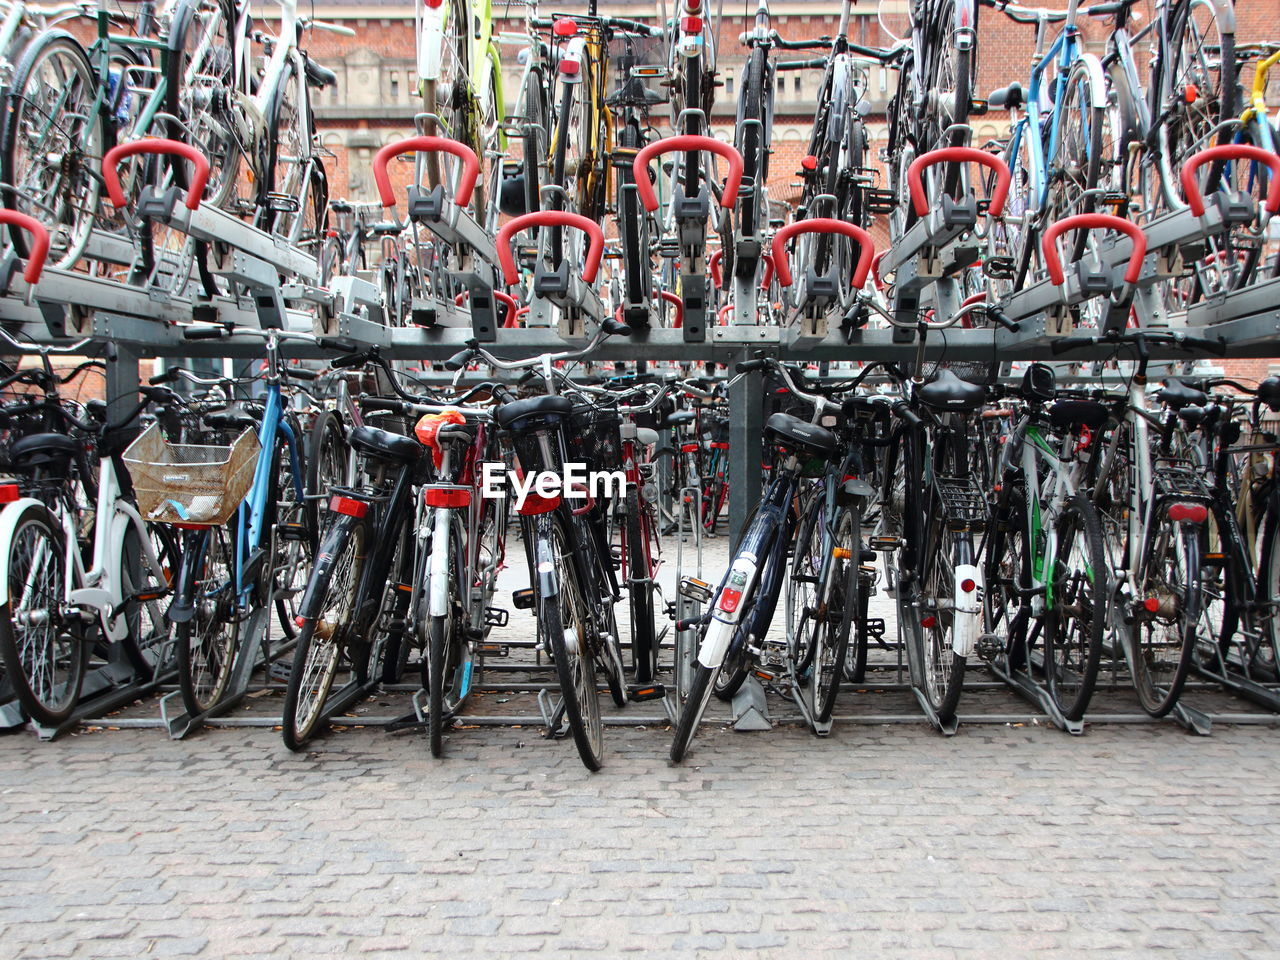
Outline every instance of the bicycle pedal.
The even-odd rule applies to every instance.
[[[971,98],[969,102],[969,114],[972,116],[984,116],[988,113],[989,107],[989,103],[987,99]]]
[[[531,588],[525,588],[525,589],[514,591],[512,595],[512,603],[514,608],[520,610],[533,610],[536,602],[535,591]]]
[[[631,684],[627,685],[627,697],[630,702],[641,702],[662,699],[666,696],[665,685],[657,683],[643,685]]]
[[[305,525],[300,523],[281,523],[277,525],[277,530],[283,540],[296,541],[303,541],[307,539],[307,529]]]
[[[1012,257],[1004,256],[989,256],[983,259],[982,269],[988,278],[1008,280],[1014,279],[1016,272],[1016,263]]]
[[[292,213],[296,213],[300,211],[301,205],[296,197],[287,194],[277,193],[268,193],[266,198],[268,208],[275,212]]]
[[[677,614],[677,606],[675,601],[666,601],[664,608],[664,612],[668,619],[676,620]]]
[[[284,660],[276,660],[271,663],[268,672],[268,678],[270,682],[288,683],[291,677],[292,671],[292,664]]]
[[[477,647],[478,653],[483,656],[490,657],[509,657],[510,653],[510,649],[507,645],[499,644],[482,644]]]
[[[897,550],[903,547],[906,543],[902,539],[893,537],[871,537],[868,542],[871,550],[876,551],[885,552]]]
[[[680,582],[678,592],[681,597],[703,603],[710,601],[712,594],[712,589],[709,583],[693,577],[683,577]]]
[[[877,617],[873,618],[869,617],[863,620],[863,628],[868,637],[877,641],[882,640],[886,632],[886,623],[884,618]]]
[[[509,621],[509,611],[503,608],[491,607],[486,607],[484,613],[484,624],[488,627],[506,627]]]
[[[865,203],[870,213],[889,214],[894,212],[898,208],[897,200],[892,191],[885,189],[870,189],[865,192]]]

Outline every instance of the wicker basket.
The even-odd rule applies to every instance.
[[[156,522],[210,525],[221,525],[230,519],[250,489],[261,447],[253,429],[246,429],[229,446],[168,443],[154,423],[130,445],[122,456],[131,476],[139,508],[145,519]]]

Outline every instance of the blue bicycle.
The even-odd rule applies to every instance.
[[[204,416],[204,427],[225,434],[255,431],[259,448],[248,491],[226,523],[206,512],[220,509],[209,495],[170,500],[170,512],[160,519],[189,530],[168,616],[174,622],[181,697],[189,716],[199,716],[216,706],[227,691],[243,643],[242,627],[253,623],[264,644],[269,634],[269,615],[254,617],[274,603],[282,631],[290,638],[294,635],[296,608],[315,554],[316,535],[304,495],[304,455],[299,424],[285,403],[285,378],[314,379],[314,372],[284,365],[280,352],[282,340],[317,341],[313,335],[275,329],[257,330],[194,326],[185,330],[187,340],[257,337],[266,343],[266,364],[262,375],[238,378],[207,378],[174,368],[154,380],[180,379],[227,393],[227,408]],[[261,382],[266,386],[262,399],[231,403],[231,392]],[[171,449],[193,451],[186,456],[191,462],[209,456],[198,451],[226,451],[225,447],[176,445]],[[235,469],[235,443],[229,456]]]

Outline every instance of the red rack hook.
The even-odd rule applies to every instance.
[[[563,211],[537,211],[514,218],[501,227],[496,238],[497,252],[505,283],[512,286],[519,281],[519,273],[511,247],[511,238],[520,231],[535,226],[565,226],[579,229],[587,235],[589,241],[588,250],[581,274],[584,283],[591,284],[595,280],[604,251],[604,234],[599,224],[581,215]]]
[[[1193,214],[1198,217],[1203,216],[1206,210],[1204,199],[1196,177],[1196,172],[1200,166],[1213,161],[1237,159],[1263,163],[1271,168],[1272,177],[1264,207],[1269,214],[1280,212],[1280,155],[1248,144],[1227,144],[1208,148],[1193,155],[1183,165],[1180,172],[1180,178],[1183,194]]]
[[[1055,243],[1057,237],[1066,232],[1078,229],[1105,229],[1123,232],[1129,235],[1133,242],[1133,251],[1130,257],[1124,279],[1127,284],[1135,284],[1140,275],[1147,248],[1147,239],[1144,232],[1136,223],[1111,215],[1091,213],[1074,215],[1053,223],[1044,234],[1042,241],[1042,250],[1052,285],[1061,286],[1065,281],[1065,275]]]
[[[723,249],[717,249],[708,259],[708,267],[714,288],[720,288],[722,284],[722,275],[720,267],[724,252]]]
[[[127,201],[118,174],[118,165],[123,159],[140,154],[172,155],[182,157],[194,165],[195,173],[186,193],[185,206],[193,211],[199,208],[210,173],[210,164],[206,157],[191,145],[168,139],[147,137],[116,145],[103,156],[102,163],[103,179],[111,202],[115,208],[123,207]]]
[[[382,205],[387,208],[395,206],[396,200],[387,169],[388,163],[395,157],[406,153],[433,152],[446,152],[462,160],[463,168],[454,201],[457,206],[464,207],[469,203],[479,174],[479,160],[474,151],[464,144],[444,137],[423,135],[393,142],[381,148],[375,156],[373,163],[374,178]]]
[[[682,328],[683,324],[684,309],[682,298],[668,291],[660,291],[661,299],[674,305],[675,309],[675,318],[672,326],[676,329]]]
[[[928,167],[943,162],[971,162],[986,166],[995,172],[997,180],[995,189],[990,199],[989,211],[992,217],[999,217],[1003,211],[1012,182],[1012,175],[1006,164],[997,156],[988,152],[969,147],[946,147],[927,152],[916,157],[908,167],[907,178],[910,194],[915,212],[919,216],[925,216],[930,208],[923,184],[923,171]]]
[[[829,233],[845,235],[859,244],[858,262],[853,273],[852,286],[859,289],[864,285],[876,253],[872,238],[866,230],[844,221],[828,218],[815,218],[793,222],[784,226],[775,233],[771,245],[771,252],[778,281],[782,287],[790,286],[793,281],[785,245],[793,236],[806,233]]]
[[[518,311],[518,305],[514,298],[503,291],[495,290],[493,292],[495,300],[503,305],[505,308],[502,327],[507,328],[513,328],[517,326],[516,318]]]
[[[23,274],[24,281],[31,286],[39,282],[50,247],[50,238],[46,227],[33,217],[12,210],[0,209],[0,223],[20,228],[32,234],[32,247]]]
[[[744,163],[741,154],[731,145],[710,137],[694,135],[680,135],[654,141],[641,148],[633,160],[633,172],[643,205],[650,213],[658,208],[659,202],[648,175],[648,163],[655,157],[668,152],[685,152],[704,151],[714,153],[726,159],[729,165],[729,173],[725,181],[720,203],[723,208],[732,208],[735,203],[743,175]]]

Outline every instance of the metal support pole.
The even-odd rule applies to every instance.
[[[763,417],[763,378],[756,373],[738,379],[730,388],[730,441],[729,458],[730,504],[729,532],[731,539],[736,541],[749,512],[759,500],[761,489],[762,435]]]
[[[120,418],[130,413],[137,402],[140,382],[139,363],[139,354],[135,349],[125,345],[116,345],[116,360],[107,362],[105,377],[105,400],[108,406],[108,424],[118,424]]]

